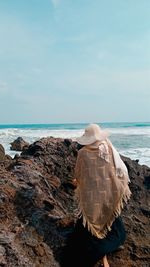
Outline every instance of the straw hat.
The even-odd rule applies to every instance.
[[[77,142],[82,145],[90,145],[96,142],[96,141],[100,141],[105,140],[108,136],[109,135],[107,131],[103,130],[98,126],[100,125],[94,124],[89,124],[85,130],[84,134],[81,137],[77,138],[76,139]]]

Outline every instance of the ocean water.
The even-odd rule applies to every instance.
[[[110,139],[114,145],[122,155],[129,157],[132,159],[139,159],[139,164],[144,164],[150,167],[150,122],[137,122],[133,123],[100,123],[99,125],[110,133]],[[30,143],[30,144],[39,139],[43,137],[48,137],[52,136],[55,137],[70,138],[73,140],[77,137],[82,136],[85,127],[89,124],[83,123],[69,123],[67,124],[25,124],[19,125],[0,125],[0,143],[5,147],[5,152],[13,157],[18,152],[10,150],[10,143],[18,137],[22,137],[26,141]]]

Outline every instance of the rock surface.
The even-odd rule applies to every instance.
[[[11,159],[11,156],[10,156],[6,154],[5,155],[5,150],[3,146],[0,144],[0,163],[5,163],[6,166],[7,164]]]
[[[19,151],[23,151],[23,149],[28,148],[29,144],[29,143],[25,141],[22,137],[19,137],[11,143],[11,145],[10,149],[12,150]]]
[[[7,163],[1,162],[0,175],[0,266],[15,267],[61,267],[60,258],[62,250],[65,245],[69,235],[73,230],[76,219],[74,196],[74,187],[72,182],[74,169],[77,153],[77,144],[68,139],[52,138],[44,138],[32,144],[17,157]],[[111,267],[118,267],[122,266],[129,267],[148,267],[150,260],[150,209],[150,199],[149,195],[150,183],[150,168],[143,165],[139,165],[137,161],[130,160],[129,158],[122,157],[129,171],[131,182],[130,187],[132,192],[132,196],[128,204],[123,211],[122,216],[127,232],[127,239],[124,245],[124,250],[116,252],[108,256]]]

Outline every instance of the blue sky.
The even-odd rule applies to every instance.
[[[149,16],[150,10],[150,0],[144,0],[23,0],[0,0],[0,119],[0,123],[54,123],[77,122],[97,122],[150,121],[150,20]]]

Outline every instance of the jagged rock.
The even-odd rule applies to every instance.
[[[4,147],[0,144],[0,161],[3,161],[5,157],[5,151]]]
[[[69,139],[53,138],[44,138],[32,144],[22,152],[20,156],[13,159],[6,169],[3,165],[0,169],[0,249],[3,260],[3,265],[9,267],[39,267],[61,267],[61,254],[70,234],[73,230],[76,219],[76,205],[74,200],[73,174],[78,148],[77,144]],[[129,171],[131,181],[130,186],[132,193],[131,199],[125,208],[122,215],[127,232],[127,239],[124,245],[124,249],[108,256],[111,267],[118,267],[122,266],[129,267],[133,267],[137,266],[144,267],[148,266],[150,260],[149,211],[150,202],[149,191],[150,169],[146,166],[137,164],[138,162],[122,156],[123,159]]]
[[[12,150],[19,151],[23,151],[23,149],[27,148],[29,145],[29,143],[25,141],[24,141],[22,137],[18,137],[18,138],[11,143],[10,142],[11,146],[10,149]]]
[[[10,161],[12,160],[11,156],[10,156],[6,154],[5,155],[5,150],[3,146],[0,144],[0,163],[4,164],[5,166],[9,165]]]

